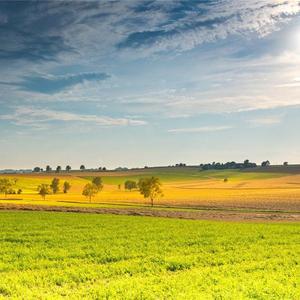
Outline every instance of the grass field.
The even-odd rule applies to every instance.
[[[252,299],[300,299],[300,224],[257,224],[198,221],[157,218],[84,214],[33,212],[0,212],[0,269],[1,273],[0,288],[0,298],[25,299],[59,299],[65,297],[69,299]]]
[[[256,169],[252,171],[227,170],[221,171],[201,171],[193,166],[184,168],[159,168],[140,170],[133,170],[121,172],[81,172],[41,174],[5,175],[0,177],[18,178],[17,187],[23,190],[22,195],[11,195],[6,198],[2,195],[0,202],[57,205],[96,206],[101,203],[116,204],[124,204],[147,205],[147,201],[136,191],[125,191],[123,185],[126,179],[137,180],[142,177],[151,176],[156,176],[160,178],[163,184],[164,197],[155,201],[156,205],[162,205],[186,207],[206,207],[239,208],[273,210],[300,211],[300,170],[293,168],[290,173],[281,168],[266,170]],[[62,184],[66,179],[73,186],[67,195],[60,193],[56,195],[49,195],[44,202],[35,190],[40,183],[50,183],[53,177],[59,177]],[[93,204],[89,204],[86,198],[81,195],[83,187],[94,176],[101,176],[104,183],[104,190],[93,199]],[[228,182],[224,182],[224,178],[228,178]],[[123,188],[118,188],[119,183]]]

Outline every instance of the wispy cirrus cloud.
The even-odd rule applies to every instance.
[[[40,126],[40,124],[44,124],[55,121],[64,122],[73,122],[88,123],[92,125],[102,126],[106,127],[111,126],[138,126],[147,124],[145,121],[141,120],[125,118],[115,118],[104,116],[90,115],[73,113],[69,112],[52,110],[43,108],[39,108],[27,107],[17,107],[13,113],[9,114],[0,115],[0,120],[10,121],[17,125],[24,126]]]
[[[97,73],[92,73],[67,74],[62,76],[45,75],[43,76],[24,76],[23,80],[19,82],[15,82],[11,83],[10,82],[0,81],[0,84],[15,86],[22,90],[33,92],[37,92],[47,94],[53,94],[64,90],[68,88],[85,82],[86,81],[102,81],[110,77],[107,73]]]
[[[202,127],[187,128],[183,128],[169,129],[168,132],[171,133],[201,133],[214,132],[228,130],[234,128],[231,126],[204,126]]]
[[[255,127],[262,126],[270,126],[282,123],[283,117],[282,115],[274,115],[272,116],[267,116],[259,117],[247,120],[247,122],[251,124],[251,125]]]

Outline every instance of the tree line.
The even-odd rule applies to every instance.
[[[154,200],[159,197],[163,197],[163,193],[161,187],[162,185],[158,177],[153,177],[142,178],[137,181],[131,180],[125,181],[124,186],[125,190],[131,191],[134,190],[138,190],[144,198],[149,199],[152,206],[154,205]],[[59,193],[62,190],[64,194],[68,193],[72,186],[68,181],[64,181],[61,186],[60,178],[54,177],[49,185],[44,183],[38,185],[37,190],[38,194],[45,200],[47,195]],[[102,178],[97,176],[92,178],[91,182],[86,184],[83,188],[82,195],[88,198],[90,202],[94,196],[103,190],[104,184],[103,186]],[[16,189],[17,179],[0,178],[0,193],[5,194],[6,197],[9,194],[22,194],[22,189]],[[118,186],[119,190],[121,188],[120,183]]]
[[[46,173],[54,172],[58,173],[64,170],[64,171],[69,172],[73,169],[72,168],[70,165],[66,165],[66,166],[64,169],[59,165],[54,168],[54,169],[49,165],[48,165],[44,168],[46,169],[37,166],[33,168],[33,172],[39,173],[40,172],[48,172]],[[99,167],[96,169],[88,169],[90,170],[105,171],[107,170],[106,167]],[[85,166],[86,165],[81,165],[79,169],[82,171],[83,171],[87,170]]]

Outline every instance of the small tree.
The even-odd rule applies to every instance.
[[[284,162],[283,164],[284,166],[288,166],[288,162]]]
[[[52,182],[51,183],[50,187],[52,190],[53,194],[56,194],[59,190],[59,184],[60,180],[57,178],[53,178]]]
[[[62,169],[61,166],[57,166],[56,169],[56,173],[59,173],[61,170]]]
[[[97,185],[97,187],[100,192],[103,188],[102,180],[101,177],[97,177],[99,176],[95,177],[94,177],[92,181],[92,182],[96,187]]]
[[[48,164],[46,167],[46,172],[51,172],[52,170],[50,166]]]
[[[0,181],[0,193],[5,194],[5,196],[6,198],[7,194],[12,194],[13,192],[13,181],[6,178],[1,178]]]
[[[266,167],[270,166],[270,162],[268,159],[267,161],[263,161],[261,164],[262,167]]]
[[[91,202],[92,197],[93,197],[99,192],[99,188],[94,184],[93,183],[89,183],[85,185],[83,190],[82,195],[86,196],[89,200]]]
[[[69,165],[66,166],[66,171],[69,172],[71,171],[71,166]]]
[[[40,185],[39,185],[37,189],[39,194],[40,194],[43,199],[45,200],[46,195],[50,194],[50,188],[48,184],[42,184]]]
[[[85,170],[85,166],[83,165],[81,165],[80,168],[81,171],[84,171]]]
[[[33,170],[33,172],[40,172],[43,170],[39,167],[35,167]]]
[[[70,190],[71,186],[69,182],[65,181],[63,185],[63,191],[65,194]]]
[[[131,180],[126,180],[128,181],[125,181],[124,185],[125,189],[131,191],[132,189],[136,189],[137,187],[137,183],[135,181]]]
[[[150,177],[148,178],[144,178],[140,179],[138,183],[138,187],[140,192],[144,197],[145,198],[150,198],[151,204],[152,207],[154,203],[154,199],[158,197],[162,197],[163,195],[161,188],[161,183],[158,177]]]

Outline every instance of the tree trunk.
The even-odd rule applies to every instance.
[[[153,198],[151,198],[151,205],[153,208]]]

